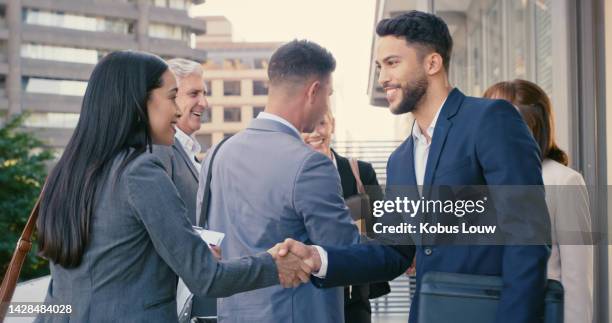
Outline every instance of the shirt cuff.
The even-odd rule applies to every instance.
[[[326,276],[328,268],[328,255],[326,251],[321,247],[316,245],[313,245],[317,250],[319,254],[321,265],[318,272],[314,273],[313,271],[312,275],[319,278],[324,279]]]

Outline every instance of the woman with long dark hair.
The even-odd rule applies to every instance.
[[[546,200],[551,220],[551,229],[553,245],[548,263],[548,278],[560,281],[564,287],[564,321],[569,323],[578,322],[591,322],[593,307],[593,254],[592,241],[588,236],[592,230],[588,194],[582,175],[568,167],[569,161],[567,154],[557,145],[555,138],[552,105],[548,95],[538,85],[525,80],[517,79],[512,81],[497,83],[486,90],[484,97],[507,100],[516,106],[532,133],[540,148],[542,163],[543,180],[546,190]]]
[[[175,295],[178,274],[195,294],[223,297],[239,292],[277,284],[279,277],[272,251],[221,263],[215,259],[202,239],[194,232],[181,199],[160,160],[151,153],[154,144],[172,145],[175,130],[174,126],[180,113],[175,103],[177,89],[176,80],[164,61],[155,55],[140,52],[122,51],[109,54],[100,61],[92,72],[83,101],[79,121],[62,157],[50,173],[43,192],[37,225],[41,255],[50,260],[51,278],[45,303],[70,305],[70,313],[38,316],[38,321],[111,322],[177,322]]]

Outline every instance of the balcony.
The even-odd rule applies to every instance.
[[[22,58],[22,75],[25,76],[41,77],[46,78],[56,78],[74,80],[82,80],[87,81],[95,65],[88,64],[74,63],[56,61],[33,59]]]
[[[110,2],[108,3],[89,1],[59,0],[22,0],[22,4],[24,8],[34,8],[53,11],[60,11],[77,14],[81,14],[95,17],[99,16],[136,20],[139,16],[138,10],[135,4],[133,3]]]
[[[137,49],[136,36],[132,34],[123,34],[107,32],[98,32],[86,31],[44,26],[27,25],[23,25],[22,30],[22,38],[24,42],[47,44],[51,44],[61,46],[83,48],[92,48],[114,50]]]
[[[23,110],[37,112],[57,112],[76,113],[80,113],[82,100],[82,97],[76,96],[30,93],[22,93],[22,104]]]
[[[205,23],[201,20],[192,18],[188,15],[187,11],[167,8],[163,8],[151,6],[153,7],[150,7],[149,16],[150,21],[185,27],[188,27],[190,30],[198,35],[204,34],[206,31],[206,27]]]

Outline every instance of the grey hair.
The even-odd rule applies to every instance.
[[[179,80],[193,74],[197,75],[202,76],[204,72],[202,65],[194,61],[186,59],[180,58],[175,58],[167,61],[170,70],[174,73],[178,80]]]

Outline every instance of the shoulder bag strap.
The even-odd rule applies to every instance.
[[[13,296],[20,273],[26,258],[32,246],[31,237],[35,228],[39,212],[40,202],[42,190],[31,212],[25,227],[18,241],[10,262],[1,284],[0,287],[0,322],[3,322],[9,305]]]
[[[208,166],[208,170],[205,184],[205,188],[201,206],[201,210],[200,215],[198,226],[203,227],[206,225],[208,217],[209,206],[211,194],[211,190],[210,185],[212,176],[213,164],[215,157],[220,148],[226,140],[231,137],[226,137],[218,144],[213,152]]]
[[[355,178],[357,187],[357,190],[359,194],[364,194],[366,193],[365,188],[361,180],[358,166],[358,162],[356,158],[352,158],[348,161],[350,162],[351,169]]]

